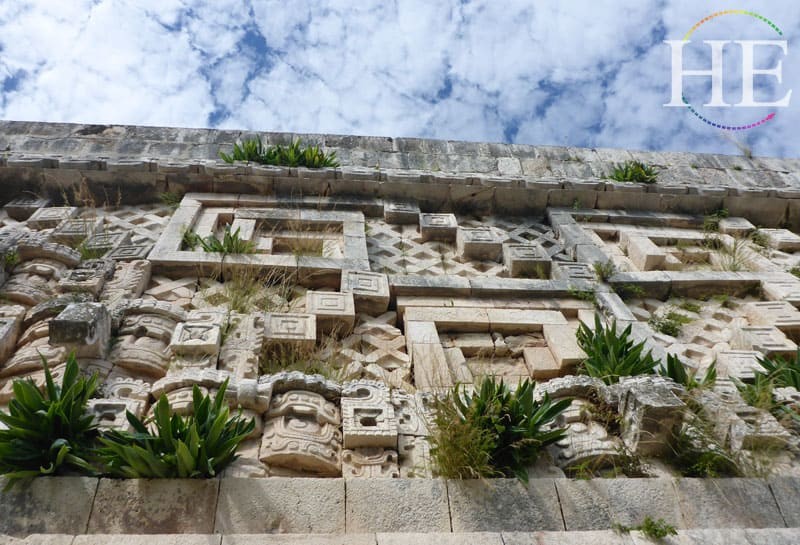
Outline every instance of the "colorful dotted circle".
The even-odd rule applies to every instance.
[[[734,14],[751,16],[763,22],[773,29],[779,36],[783,36],[782,31],[773,22],[759,14],[751,11],[743,10],[726,10],[715,12],[699,21],[684,35],[683,40],[687,41],[692,34],[703,24],[719,16]],[[684,95],[682,97],[684,104],[688,107],[692,114],[708,125],[724,130],[733,131],[737,131],[751,129],[762,125],[775,118],[777,113],[773,112],[756,122],[737,126],[725,125],[711,121],[700,114],[689,102]]]

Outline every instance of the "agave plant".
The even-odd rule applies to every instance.
[[[600,379],[607,384],[617,383],[621,377],[648,374],[653,374],[657,362],[653,357],[651,351],[645,352],[645,342],[635,343],[630,337],[632,328],[629,324],[622,332],[618,332],[616,321],[608,329],[601,323],[599,316],[595,316],[594,330],[581,323],[577,332],[578,343],[587,355],[581,367],[581,372]]]
[[[787,359],[779,355],[769,358],[759,357],[758,362],[764,369],[766,373],[756,372],[756,375],[763,375],[771,380],[775,387],[793,387],[800,390],[800,349],[792,359]]]
[[[716,362],[712,363],[707,370],[702,380],[698,380],[697,375],[697,371],[688,372],[683,364],[677,356],[673,354],[668,354],[666,362],[666,366],[659,367],[658,372],[659,375],[670,378],[677,383],[682,385],[689,391],[713,385],[716,380],[717,375],[716,368]]]
[[[202,238],[195,234],[189,235],[184,234],[184,243],[192,248],[198,244],[205,252],[213,253],[234,254],[247,254],[255,252],[255,246],[253,242],[240,238],[240,227],[232,232],[230,226],[226,226],[221,240],[212,235]]]
[[[658,170],[655,168],[640,161],[627,161],[623,163],[615,165],[610,178],[617,181],[643,183],[653,183],[657,180]]]
[[[152,419],[144,422],[128,411],[127,418],[134,431],[111,430],[100,437],[99,457],[109,474],[127,478],[180,478],[213,477],[235,459],[238,446],[254,429],[255,423],[252,419],[246,420],[238,416],[229,419],[229,410],[223,399],[228,383],[226,379],[213,400],[208,395],[204,396],[195,384],[193,391],[193,415],[185,417],[172,413],[168,399],[163,395],[157,403]],[[154,434],[148,428],[148,423],[154,426]]]
[[[66,470],[76,470],[93,474],[94,470],[89,460],[97,431],[93,418],[87,411],[87,403],[97,389],[97,376],[89,378],[82,376],[74,355],[70,354],[67,360],[65,371],[60,385],[55,384],[46,360],[42,358],[45,377],[44,392],[40,390],[32,380],[16,380],[13,384],[14,399],[9,403],[9,414],[0,413],[0,419],[9,429],[0,430],[0,474],[6,474],[10,486],[19,480],[41,475],[50,475],[62,473]]]
[[[286,146],[282,145],[264,146],[260,139],[248,139],[240,143],[235,143],[231,155],[220,152],[220,157],[226,162],[243,161],[269,165],[312,168],[339,167],[335,152],[327,154],[318,146],[303,147],[299,139],[294,140]]]
[[[565,429],[552,427],[553,420],[570,405],[571,400],[565,399],[554,402],[546,395],[540,402],[534,399],[535,382],[524,380],[513,393],[502,381],[496,382],[492,377],[483,380],[479,390],[473,396],[455,389],[451,395],[463,422],[468,422],[473,426],[487,431],[491,438],[488,461],[491,466],[505,476],[517,476],[521,481],[527,482],[527,467],[534,463],[544,447],[564,437]]]

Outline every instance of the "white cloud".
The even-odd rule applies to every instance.
[[[637,0],[449,1],[402,0],[397,2],[332,0],[305,7],[276,0],[144,0],[133,4],[122,0],[48,1],[18,0],[0,4],[0,81],[10,84],[0,97],[0,115],[7,119],[198,126],[323,133],[327,132],[498,141],[510,138],[521,143],[737,152],[732,145],[686,111],[661,107],[668,100],[669,52],[661,39],[679,39],[699,18],[728,6],[698,5],[696,1]],[[760,154],[800,155],[800,143],[793,136],[800,117],[794,105],[765,127],[739,135]],[[800,27],[800,13],[790,1],[764,0],[757,10],[777,23],[790,41],[790,54],[784,61],[784,88],[800,88],[800,72],[792,38]],[[746,27],[743,16],[729,17],[703,29],[724,34]]]

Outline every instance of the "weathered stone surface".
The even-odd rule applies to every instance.
[[[500,533],[484,532],[444,533],[430,532],[432,533],[377,533],[377,545],[461,545],[465,544],[476,545],[503,545],[503,540]]]
[[[61,312],[49,322],[49,335],[51,344],[66,346],[79,357],[98,358],[105,358],[110,340],[111,326],[110,318],[106,307],[101,303],[71,303]]]
[[[629,535],[611,530],[603,531],[559,532],[503,532],[502,536],[504,545],[583,545],[587,544],[596,545],[634,545],[633,538]]]
[[[608,529],[613,521],[611,508],[603,486],[599,480],[578,480],[556,479],[555,483],[558,493],[563,520],[567,531],[601,530]]]
[[[456,238],[458,227],[458,222],[454,214],[432,213],[421,213],[419,216],[419,226],[420,234],[424,240],[437,240],[453,242]]]
[[[140,535],[123,534],[115,535],[104,534],[106,535],[89,535],[75,536],[72,545],[219,545],[222,536],[218,535],[184,534]],[[45,541],[39,545],[48,545]]]
[[[64,207],[47,207],[38,209],[26,220],[26,225],[33,229],[45,229],[57,227],[63,220],[71,218],[77,215],[78,211],[77,207],[62,206]]]
[[[355,321],[355,305],[353,293],[346,293],[315,291],[307,291],[306,296],[306,313],[316,315],[317,333],[344,335],[348,334],[352,331]]]
[[[681,479],[675,482],[686,526],[690,528],[760,528],[783,527],[785,523],[778,506],[766,482],[755,479]]]
[[[223,479],[221,483],[214,532],[226,534],[309,533],[345,533],[345,483],[343,479],[286,479],[277,477],[266,479]]]
[[[291,344],[301,347],[312,347],[316,342],[316,317],[312,314],[270,313],[266,313],[264,320],[265,326],[264,336],[267,343],[273,342]]]
[[[353,533],[343,534],[301,534],[257,535],[222,535],[222,544],[227,545],[376,545],[376,534],[357,534]]]
[[[527,487],[514,479],[495,479],[487,481],[447,481],[447,485],[453,532],[460,532],[559,530],[564,529],[554,481],[549,479],[531,480]]]
[[[344,449],[341,456],[342,462],[342,474],[345,479],[370,478],[400,478],[399,458],[397,450],[386,449],[379,447],[366,447],[368,448]]]
[[[342,393],[341,403],[342,421],[343,447],[349,449],[361,447],[382,447],[397,450],[397,443],[398,427],[393,405],[390,400],[389,391],[385,384],[379,382],[362,380],[345,383]]]
[[[419,220],[420,211],[418,203],[413,202],[392,201],[384,203],[384,219],[386,223],[395,224],[405,224],[416,225]]]
[[[48,477],[35,479],[29,483],[18,485],[9,490],[2,490],[7,483],[4,478],[0,480],[0,534],[23,537],[33,533],[66,534],[80,534],[86,532],[94,498],[98,483],[98,479],[81,477]]]
[[[444,481],[436,479],[423,480],[413,479],[383,479],[379,480],[348,480],[346,487],[346,525],[348,532],[450,532],[450,517],[447,495],[447,487]],[[376,496],[382,500],[376,501]]]
[[[196,533],[209,534],[215,531],[213,519],[209,514],[214,512],[217,501],[219,480],[189,479],[117,480],[101,479],[88,527],[88,533],[98,534],[109,533],[163,534],[176,533]]]
[[[526,244],[520,243],[507,243],[503,245],[503,261],[511,277],[538,278],[545,279],[550,278],[552,260],[545,249],[539,244],[535,243]]]
[[[502,256],[504,239],[503,235],[490,227],[472,228],[459,227],[457,230],[456,243],[457,251],[460,256],[465,259],[472,259],[482,261],[500,261]]]
[[[793,528],[800,528],[800,478],[787,476],[770,479],[769,484],[771,490],[787,526]]]
[[[8,216],[17,221],[25,221],[40,208],[44,208],[50,205],[51,201],[50,199],[34,196],[22,195],[13,199],[4,205],[3,208],[6,212]]]
[[[340,293],[353,293],[356,313],[362,313],[372,316],[379,316],[387,311],[390,299],[388,277],[384,274],[361,271],[343,270],[341,274],[341,280]]]
[[[325,476],[337,476],[341,474],[341,454],[342,436],[339,428],[341,424],[341,415],[338,407],[320,395],[309,391],[293,390],[273,395],[270,408],[265,418],[264,432],[261,446],[260,459],[268,465],[287,468]]]

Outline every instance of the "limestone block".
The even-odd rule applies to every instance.
[[[234,218],[234,219],[230,226],[231,233],[234,233],[238,231],[240,240],[253,241],[256,234],[256,219],[248,219]]]
[[[764,372],[764,370],[758,362],[758,358],[762,356],[761,352],[750,350],[729,350],[717,353],[716,367],[719,378],[733,378],[748,382],[753,380],[755,371]]]
[[[218,369],[232,373],[235,377],[240,378],[257,379],[259,374],[259,358],[264,344],[264,316],[259,314],[251,314],[245,315],[231,312],[228,318],[229,329],[224,342],[220,349],[218,361]]]
[[[438,240],[446,242],[455,242],[458,228],[457,220],[454,214],[438,213],[419,213],[419,229],[423,240]]]
[[[107,280],[100,296],[100,300],[109,302],[126,299],[134,299],[140,297],[146,288],[150,281],[151,275],[151,263],[143,258],[126,262],[118,262],[113,274],[112,278]],[[106,259],[111,259],[111,256],[107,254]]]
[[[307,291],[306,296],[306,313],[316,315],[317,333],[345,335],[352,331],[355,321],[355,308],[354,297],[352,293],[347,293],[316,291]]]
[[[384,221],[389,224],[414,225],[418,224],[420,213],[419,205],[415,202],[389,201],[384,203]]]
[[[25,486],[17,486],[0,492],[0,534],[24,538],[31,534],[81,534],[85,532],[89,520],[98,480],[94,478],[78,477],[49,477],[33,479]],[[0,488],[4,488],[7,483],[4,478],[0,483]]]
[[[345,485],[343,479],[289,479],[285,478],[251,479],[221,479],[214,533],[225,534],[227,539],[229,534],[269,534],[273,533],[288,534],[345,534]],[[298,542],[313,542],[307,535]],[[350,543],[351,536],[347,535],[344,543]]]
[[[105,306],[101,303],[71,303],[65,309],[49,322],[49,331],[50,343],[57,346],[65,346],[74,351],[78,357],[102,358],[106,356],[110,340],[111,326],[109,314]]]
[[[214,517],[208,515],[215,512],[219,483],[214,479],[101,479],[88,527],[88,534],[169,534],[192,533],[209,534],[214,531]]]
[[[318,475],[335,476],[341,475],[341,456],[342,435],[339,429],[341,422],[341,415],[338,407],[320,395],[309,391],[294,390],[273,395],[269,410],[266,416],[260,451],[260,460],[268,465],[303,471]]]
[[[465,359],[463,351],[459,348],[445,348],[444,351],[447,362],[453,379],[456,384],[472,384],[474,380],[472,373]]]
[[[423,533],[377,533],[377,545],[460,545],[464,544],[477,545],[504,545],[504,540],[500,533],[494,532],[472,532],[452,533],[427,532]]]
[[[395,410],[395,414],[398,422],[398,433],[413,436],[428,436],[432,417],[430,405],[432,398],[431,394],[420,393],[410,394],[404,390],[395,388],[391,390],[390,397]]]
[[[792,528],[796,528],[800,527],[800,478],[794,477],[774,477],[769,480],[769,485],[784,517],[788,527]]]
[[[118,232],[100,231],[87,238],[83,243],[83,247],[90,252],[100,254],[104,254],[113,249],[121,246],[129,244],[131,236],[131,231]]]
[[[590,480],[556,479],[555,484],[560,502],[560,507],[563,514],[563,519],[567,532],[607,529],[611,527],[612,522],[612,515],[607,495],[604,488],[599,479]]]
[[[621,437],[627,448],[633,453],[645,456],[661,456],[673,451],[671,445],[683,420],[685,405],[675,393],[683,390],[680,386],[668,379],[655,376],[621,378],[619,385],[620,396],[619,411],[621,418]]]
[[[456,237],[457,252],[462,258],[467,260],[471,259],[481,261],[500,261],[502,256],[504,237],[499,233],[488,227],[467,228],[463,227],[458,227]]]
[[[765,236],[770,247],[779,250],[789,252],[795,252],[800,250],[800,236],[787,229],[760,229],[759,232]]]
[[[21,321],[12,317],[0,317],[0,366],[8,360],[15,351]]]
[[[429,443],[425,437],[410,435],[398,435],[398,451],[400,458],[400,477],[405,479],[408,478],[416,478],[431,479],[433,470],[430,455],[430,447]]]
[[[183,323],[179,323],[175,329],[170,342],[169,347],[173,354],[180,356],[217,356],[220,347],[221,337],[221,329],[219,325],[215,324],[192,323],[187,322]]]
[[[44,301],[53,296],[54,292],[53,286],[47,279],[35,274],[22,274],[18,273],[11,276],[0,290],[0,295],[6,300],[13,303],[17,303],[28,306],[34,306]]]
[[[759,479],[705,479],[683,478],[675,482],[686,524],[690,528],[766,528],[783,527],[785,523],[775,500],[766,482]]]
[[[731,217],[727,218],[723,218],[719,220],[719,229],[720,233],[738,237],[743,237],[754,231],[756,228],[751,222],[744,218],[740,217]]]
[[[63,293],[80,292],[91,294],[95,298],[99,296],[107,280],[113,278],[115,267],[115,263],[110,260],[89,260],[84,262],[77,268],[69,271],[61,279],[58,284],[59,291]]]
[[[78,214],[78,207],[63,206],[61,207],[47,207],[38,209],[27,219],[26,224],[30,228],[39,230],[42,229],[49,229],[57,227],[63,220],[72,218]]]
[[[736,340],[736,347],[745,350],[755,350],[763,353],[768,356],[775,355],[779,355],[791,357],[797,352],[797,345],[785,336],[781,331],[774,327],[749,326],[740,328],[740,339]]]
[[[558,427],[567,427],[566,436],[548,448],[552,455],[555,464],[562,469],[568,470],[580,467],[589,467],[595,470],[613,466],[619,458],[623,447],[620,439],[610,435],[605,427],[600,423],[586,418],[591,414],[592,405],[584,399],[575,399],[570,406],[558,418],[557,423]]]
[[[569,532],[503,532],[502,536],[504,545],[583,545],[587,543],[594,545],[640,545],[639,543],[634,543],[633,534],[629,535],[613,530],[597,530],[593,531]],[[650,545],[649,542],[640,544],[642,545]],[[630,193],[621,193],[626,196]]]
[[[144,415],[144,407],[143,403],[133,400],[117,399],[91,399],[88,403],[87,408],[88,412],[93,416],[94,422],[101,430],[120,430],[130,432],[135,431],[127,419],[126,413],[129,412],[141,419]]]
[[[148,336],[120,335],[109,354],[109,359],[121,368],[125,369],[137,376],[144,376],[156,378],[163,377],[169,367],[168,348],[168,341],[166,341]]]
[[[21,222],[27,220],[34,213],[38,210],[49,206],[52,203],[51,199],[34,196],[21,195],[13,199],[3,206],[3,208],[10,218]]]
[[[398,424],[390,398],[389,391],[385,384],[378,382],[361,380],[348,382],[343,387],[341,402],[343,442],[344,449],[352,449],[362,447],[383,447],[397,450]]]
[[[762,283],[762,289],[765,297],[772,301],[784,301],[788,302],[797,308],[800,308],[800,282],[791,280],[785,281],[771,281]]]
[[[345,479],[364,478],[399,478],[400,474],[397,451],[376,447],[347,449],[342,451],[342,474]]]
[[[374,316],[379,316],[387,311],[390,299],[388,277],[384,274],[364,271],[342,270],[340,292],[353,294],[356,312]]]
[[[638,270],[643,271],[660,270],[664,268],[666,257],[666,252],[661,248],[654,244],[650,239],[643,236],[627,236],[627,247],[628,257]]]
[[[586,354],[580,347],[577,342],[576,335],[576,329],[570,325],[543,324],[543,332],[547,346],[550,350],[556,363],[560,369],[565,370],[573,369],[586,358]]]
[[[104,396],[109,399],[128,399],[138,401],[146,404],[149,401],[151,389],[150,383],[145,381],[123,376],[112,376],[102,385],[101,390]]]
[[[559,531],[564,529],[556,488],[552,479],[532,479],[527,487],[515,479],[493,479],[489,481],[483,480],[452,480],[447,482],[453,532],[522,531],[546,530]]]
[[[561,372],[561,366],[556,362],[550,349],[541,347],[525,347],[523,351],[524,360],[533,379],[537,381],[548,380],[559,376]]]
[[[65,219],[56,226],[50,234],[50,239],[54,242],[73,247],[79,244],[86,239],[94,235],[101,227],[103,222],[102,218],[72,218]]]
[[[449,366],[442,347],[439,343],[431,344],[415,343],[411,345],[411,359],[413,367],[415,384],[419,390],[427,390],[451,388],[454,384],[451,375]]]
[[[755,302],[747,303],[742,306],[742,311],[752,326],[773,326],[780,330],[788,336],[792,338],[797,338],[800,334],[800,312],[790,303],[786,301],[767,301],[765,302]]]
[[[454,334],[442,334],[439,339],[445,349],[452,348],[458,348],[466,357],[479,356],[487,357],[493,355],[495,351],[495,341],[489,333],[472,333]]]
[[[346,488],[346,524],[348,531],[359,532],[417,532],[450,531],[450,517],[445,480],[434,480],[384,479],[369,481],[360,480],[348,482]],[[376,497],[383,498],[379,503],[375,501]]]
[[[313,347],[316,342],[316,317],[312,314],[265,313],[264,322],[265,326],[264,333],[265,342],[273,342],[293,344],[302,347]]]
[[[586,263],[560,262],[555,262],[552,266],[552,270],[551,275],[553,279],[568,280],[582,280],[593,281],[597,280],[593,267]]]
[[[505,243],[503,246],[503,262],[511,277],[535,278],[546,279],[550,278],[552,261],[546,250],[539,243],[530,243],[526,244],[518,243]]]
[[[145,242],[138,243],[129,243],[121,244],[113,248],[105,254],[105,257],[117,261],[133,261],[146,259],[152,249],[153,245]]]

